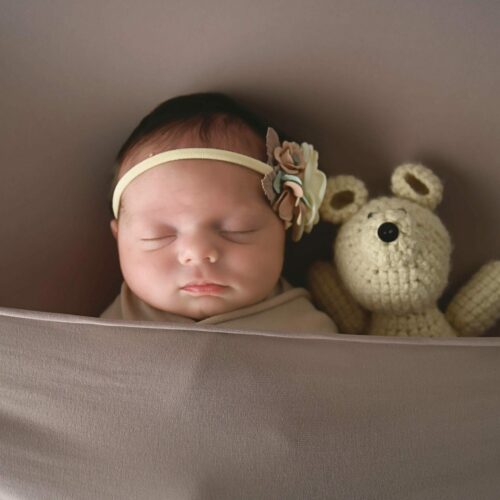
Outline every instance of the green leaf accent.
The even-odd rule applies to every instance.
[[[289,174],[282,174],[282,176],[283,182],[287,181],[291,181],[296,183],[300,186],[302,187],[302,180],[297,176]]]
[[[282,190],[282,186],[281,188],[282,183],[281,180],[282,176],[282,172],[280,171],[279,170],[273,182],[273,188],[276,193],[280,194]]]

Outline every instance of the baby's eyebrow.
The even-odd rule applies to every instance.
[[[128,218],[128,225],[130,226],[145,227],[162,225],[166,225],[165,223],[160,220],[148,218],[149,217],[140,217],[142,218],[132,217]]]

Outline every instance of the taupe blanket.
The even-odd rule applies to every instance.
[[[326,499],[443,500],[496,499],[500,490],[500,338],[408,339],[338,335],[294,334],[228,330],[220,326],[138,323],[0,308],[0,499]]]

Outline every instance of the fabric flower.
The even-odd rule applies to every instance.
[[[286,229],[292,227],[292,241],[299,241],[304,231],[309,233],[314,225],[320,220],[318,211],[324,196],[326,187],[326,175],[318,169],[318,154],[310,144],[304,143],[300,146],[296,143],[285,141],[280,145],[278,136],[274,130],[269,127],[267,137],[268,163],[274,168],[271,172],[265,175],[261,182],[265,194],[270,202],[273,209],[284,222]]]
[[[304,170],[305,166],[303,154],[301,147],[296,143],[284,141],[282,147],[277,147],[274,151],[274,157],[283,171],[289,174],[297,174],[303,170]]]

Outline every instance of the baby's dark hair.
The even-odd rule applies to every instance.
[[[216,92],[207,92],[178,96],[165,101],[159,105],[143,118],[119,150],[116,158],[111,189],[108,196],[109,208],[112,215],[112,195],[118,181],[120,168],[124,160],[138,147],[149,140],[157,136],[172,132],[181,132],[185,130],[196,130],[201,140],[208,143],[212,132],[222,127],[226,129],[232,125],[247,127],[254,132],[265,142],[268,124],[259,117],[225,94]]]

